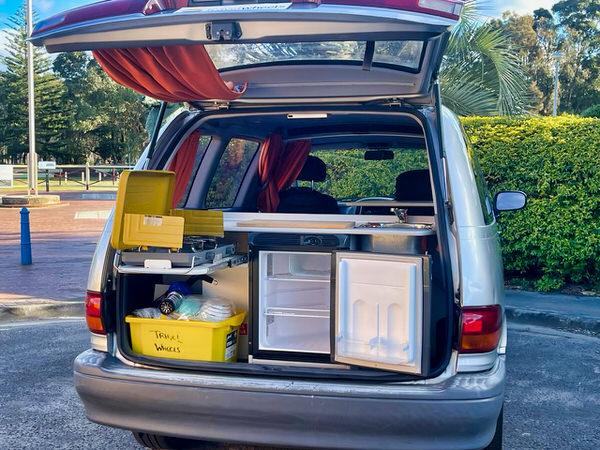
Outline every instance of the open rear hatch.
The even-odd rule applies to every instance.
[[[384,98],[410,98],[419,103],[433,104],[432,88],[447,41],[448,31],[458,20],[463,1],[451,0],[354,0],[271,2],[172,0],[109,0],[68,11],[38,23],[31,39],[35,45],[44,45],[49,52],[84,50],[93,50],[105,70],[119,82],[150,96],[169,101],[235,100],[241,102],[274,101],[341,101]],[[146,55],[130,55],[126,62],[121,58],[108,69],[102,50],[163,47],[165,56],[174,64],[158,64],[157,72],[180,79],[220,70],[222,79],[238,86],[233,95],[225,90],[210,90],[206,92],[190,92],[176,89],[167,97],[156,91],[125,83],[123,78],[133,70],[132,65],[147,67],[150,63]],[[199,58],[197,46],[205,46],[211,59]]]
[[[37,24],[31,40],[36,45],[45,46],[49,52],[91,50],[105,71],[120,84],[167,102],[229,102],[233,104],[356,103],[382,99],[406,99],[415,104],[435,105],[434,84],[451,27],[458,21],[462,0],[370,0],[296,1],[286,3],[159,0],[108,0],[54,16]],[[325,247],[325,257],[303,274],[301,261],[312,261],[305,253],[284,264],[291,267],[298,262],[298,273],[277,272],[275,262],[267,263],[271,251],[276,261],[283,246],[277,243],[276,248],[254,242],[254,257],[246,239],[251,284],[263,277],[268,283],[311,283],[326,292],[331,285],[331,315],[312,309],[308,312],[326,334],[319,354],[339,368],[319,368],[319,357],[313,367],[266,369],[259,364],[173,361],[133,354],[125,327],[116,326],[120,349],[129,357],[141,363],[222,371],[231,369],[269,375],[287,375],[292,368],[300,376],[402,379],[407,377],[432,376],[444,369],[446,362],[430,368],[432,335],[443,336],[444,347],[451,348],[447,333],[452,294],[434,291],[436,285],[430,286],[432,259],[423,252],[410,256],[392,255],[377,257],[374,253],[356,252],[356,245]],[[143,292],[153,298],[157,285],[167,285],[183,273],[119,267],[116,317],[121,325],[134,308],[149,306],[141,300]],[[428,301],[430,295],[443,300],[438,319],[446,320],[443,329],[429,332],[432,314]],[[361,304],[361,295],[374,291],[391,299],[383,310]],[[363,331],[380,336],[372,342],[344,339],[373,318]],[[394,355],[388,355],[382,348],[383,334],[394,335],[395,342],[407,342],[405,347],[394,347]],[[270,317],[285,317],[286,311],[267,305]],[[268,360],[270,345],[266,336],[261,345]],[[424,136],[430,148],[435,147],[428,129]],[[366,274],[374,284],[365,291]],[[351,302],[364,310],[343,308]],[[431,232],[431,246],[435,249],[435,232]],[[397,321],[406,325],[392,330]],[[288,350],[286,361],[295,359]],[[438,192],[435,204],[442,204]],[[311,349],[300,349],[300,353],[310,353]],[[251,297],[260,298],[258,290]]]

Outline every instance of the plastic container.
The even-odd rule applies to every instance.
[[[126,214],[149,216],[169,216],[175,181],[175,173],[166,171],[124,171],[121,176],[116,200],[112,233],[111,238],[111,246],[116,249],[125,249],[139,246],[137,242],[132,244],[124,241],[124,235],[129,234],[129,238],[132,238],[131,233],[124,233]],[[183,224],[181,224],[181,235],[183,232]]]
[[[124,214],[122,237],[122,242],[127,246],[157,247],[179,249],[183,247],[184,218],[177,217],[135,214]]]
[[[237,358],[238,329],[245,319],[246,312],[240,312],[225,321],[215,323],[209,322],[173,320],[165,319],[148,319],[127,315],[125,320],[130,326],[132,348],[135,353],[159,358],[201,361],[228,362],[234,362]]]

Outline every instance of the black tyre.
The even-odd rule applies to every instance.
[[[186,439],[167,436],[165,436],[133,431],[132,433],[136,441],[144,447],[155,450],[180,450],[203,449],[214,449],[223,448],[219,443]]]
[[[494,435],[493,439],[489,445],[484,449],[491,450],[502,450],[503,446],[503,408],[502,408],[497,422],[496,431]]]

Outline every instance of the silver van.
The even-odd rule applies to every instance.
[[[497,213],[525,207],[525,194],[504,191],[491,200],[473,152],[456,115],[441,105],[437,76],[450,31],[459,18],[462,0],[294,0],[287,2],[229,0],[109,0],[62,13],[37,24],[32,41],[52,51],[92,50],[103,69],[117,82],[164,101],[155,133],[135,169],[176,172],[172,208],[187,211],[222,211],[222,236],[186,236],[177,251],[146,246],[120,250],[111,245],[113,218],[109,219],[93,258],[85,301],[92,348],[78,356],[73,367],[76,388],[91,421],[132,431],[139,443],[151,448],[180,448],[193,445],[193,440],[302,448],[453,449],[501,448],[506,344],[502,263],[496,221]],[[172,283],[187,283],[193,295],[225,299],[247,315],[243,324],[227,338],[226,362],[135,352],[128,317],[136,310],[151,307]],[[183,103],[177,113],[164,120],[166,103]]]

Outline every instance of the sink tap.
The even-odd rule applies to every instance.
[[[408,221],[408,210],[403,208],[393,208],[392,211],[394,212],[398,219],[400,223],[407,223]]]

